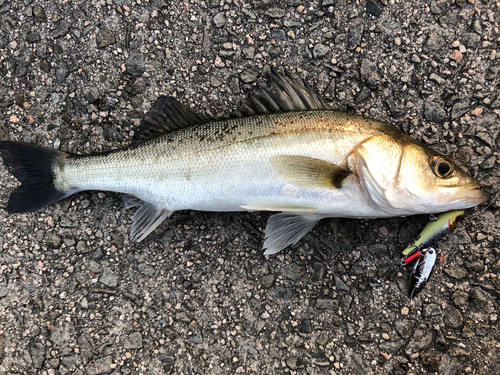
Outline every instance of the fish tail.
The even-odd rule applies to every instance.
[[[66,158],[69,154],[59,151],[22,142],[12,141],[0,141],[0,154],[8,170],[21,182],[21,186],[16,189],[11,193],[8,204],[7,209],[9,213],[24,213],[36,210],[48,205],[56,202],[74,193],[73,191],[70,192],[58,190],[54,183],[54,167]]]

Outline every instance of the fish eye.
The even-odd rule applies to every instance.
[[[453,164],[448,160],[441,156],[435,156],[431,159],[430,163],[434,173],[439,177],[442,178],[448,177],[453,171]]]

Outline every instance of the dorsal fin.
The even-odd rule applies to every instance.
[[[268,87],[257,85],[255,92],[250,95],[248,100],[233,114],[236,116],[252,116],[294,111],[300,111],[322,109],[330,109],[328,105],[312,90],[307,85],[301,86],[287,71],[283,76],[272,69]]]
[[[202,124],[211,120],[207,117],[196,113],[187,107],[183,105],[173,97],[164,96],[160,96],[155,102],[149,111],[145,115],[141,121],[139,139],[143,140],[150,139],[169,132],[190,126]]]

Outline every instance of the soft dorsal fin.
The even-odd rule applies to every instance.
[[[169,132],[190,126],[202,124],[211,121],[208,117],[196,113],[187,107],[183,105],[173,97],[165,96],[160,96],[155,102],[149,111],[145,115],[141,121],[139,138],[142,140],[150,139]]]
[[[323,109],[330,109],[328,105],[312,90],[307,85],[303,86],[296,81],[287,71],[283,76],[272,69],[268,87],[257,85],[254,93],[250,95],[248,100],[234,113],[237,116],[252,116],[294,111],[299,111]]]

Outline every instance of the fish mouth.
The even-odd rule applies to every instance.
[[[460,208],[468,208],[485,203],[489,199],[489,195],[486,191],[480,190],[480,186],[478,183],[474,183],[467,186],[455,188],[456,191],[453,194],[446,196],[446,200],[450,203],[463,203],[463,206]]]

